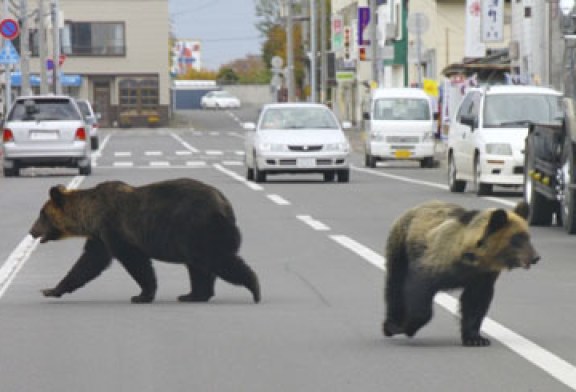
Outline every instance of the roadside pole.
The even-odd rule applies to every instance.
[[[5,96],[4,111],[4,115],[6,115],[12,103],[11,94],[12,87],[11,82],[11,64],[4,64],[5,86]],[[3,18],[8,18],[8,0],[4,0],[3,5]],[[3,44],[8,40],[3,38],[2,42]]]
[[[286,52],[287,66],[286,73],[285,77],[287,86],[287,98],[288,102],[293,102],[295,94],[294,89],[294,55],[293,32],[293,0],[285,0],[287,9],[286,16]]]
[[[60,24],[59,15],[59,7],[58,0],[52,0],[52,15],[53,49],[53,88],[54,94],[58,95],[62,94],[62,91],[60,79],[60,34],[59,28]]]
[[[29,62],[30,58],[29,47],[29,34],[27,8],[27,0],[20,0],[20,6],[21,30],[20,38],[21,48],[21,61],[20,65],[21,75],[21,95],[31,95],[30,82],[30,77]]]
[[[44,0],[39,0],[38,5],[38,19],[39,47],[40,69],[40,94],[46,95],[49,92],[46,68],[47,51],[46,44],[45,8],[44,4]]]

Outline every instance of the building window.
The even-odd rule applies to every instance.
[[[125,24],[120,22],[74,22],[66,21],[62,34],[62,52],[70,56],[124,56],[126,53],[125,38]]]
[[[157,78],[147,78],[145,79],[125,79],[120,81],[119,86],[119,104],[121,112],[130,112],[134,114],[149,114],[158,111],[159,101],[159,83]]]

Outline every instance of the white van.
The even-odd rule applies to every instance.
[[[530,123],[560,125],[563,117],[562,94],[558,91],[545,87],[513,85],[501,85],[468,89],[450,124],[447,147],[448,171],[448,184],[451,192],[463,192],[469,181],[478,196],[491,194],[494,185],[518,187],[524,184],[524,158],[525,141]]]
[[[432,100],[422,89],[414,88],[381,88],[373,91],[370,102],[369,111],[364,113],[364,120],[368,120],[365,138],[365,166],[374,168],[377,161],[386,160],[419,160],[421,167],[434,167],[434,149],[435,143],[434,136],[436,123]]]

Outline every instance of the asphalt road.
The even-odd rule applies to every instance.
[[[411,163],[381,165],[375,169],[365,169],[360,151],[355,152],[350,184],[324,183],[321,176],[279,176],[258,185],[244,181],[241,121],[254,120],[256,111],[248,108],[237,111],[195,111],[178,120],[178,129],[103,130],[102,147],[96,155],[93,175],[79,178],[74,170],[26,169],[19,178],[0,178],[0,237],[0,391],[324,391],[576,391],[576,340],[575,335],[576,239],[565,234],[560,228],[532,228],[534,242],[543,259],[534,269],[502,274],[484,331],[493,338],[490,348],[461,348],[454,296],[439,296],[433,320],[414,339],[381,337],[380,326],[384,312],[382,252],[390,224],[404,210],[431,198],[452,201],[474,208],[514,205],[522,196],[517,192],[498,193],[492,197],[478,198],[473,193],[453,194],[447,191],[444,168],[422,169]],[[56,285],[81,253],[82,241],[74,239],[36,246],[25,236],[47,196],[49,187],[58,184],[86,188],[107,180],[122,180],[135,185],[183,176],[205,181],[221,189],[233,202],[244,239],[241,254],[261,278],[263,302],[254,304],[247,290],[218,281],[214,298],[207,304],[181,304],[175,298],[189,290],[186,271],[182,266],[155,263],[159,284],[157,299],[153,304],[133,305],[129,300],[139,289],[117,263],[85,287],[60,299],[44,299],[39,290]]]

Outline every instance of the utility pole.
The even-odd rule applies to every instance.
[[[39,48],[40,70],[40,94],[46,94],[49,92],[48,85],[46,70],[47,48],[46,47],[46,38],[45,13],[44,0],[38,0],[38,32]]]
[[[12,103],[11,94],[12,87],[11,82],[11,65],[7,64],[4,66],[5,84],[5,97],[4,114],[6,115],[8,110],[10,109]],[[8,18],[9,13],[8,6],[8,0],[4,0],[3,5],[3,18]],[[6,42],[6,38],[2,42]]]
[[[286,56],[287,60],[286,73],[287,92],[288,97],[287,98],[288,102],[293,102],[295,94],[294,91],[294,55],[293,32],[293,0],[285,0],[287,8],[286,19],[286,33],[287,37],[286,42]]]
[[[321,63],[320,68],[321,72],[320,73],[320,102],[325,104],[326,100],[327,68],[327,49],[326,44],[327,36],[326,21],[327,15],[326,4],[326,0],[321,0],[320,13],[320,59]]]
[[[52,0],[52,15],[53,49],[53,88],[54,94],[58,95],[62,94],[62,90],[60,80],[60,66],[59,62],[60,56],[60,35],[59,26],[60,22],[59,17],[59,7],[58,0]]]
[[[378,84],[379,78],[379,69],[378,48],[377,25],[378,25],[377,16],[377,0],[370,0],[369,6],[370,12],[370,43],[371,53],[372,75],[371,80]]]
[[[21,95],[31,95],[30,84],[30,77],[29,62],[30,58],[29,43],[29,33],[27,9],[27,0],[20,0],[20,17],[22,21],[20,37],[21,61]]]
[[[310,22],[311,28],[310,45],[310,49],[311,57],[310,55],[311,81],[311,102],[317,102],[317,76],[316,72],[317,68],[317,40],[316,35],[317,27],[316,4],[316,0],[310,0]]]

